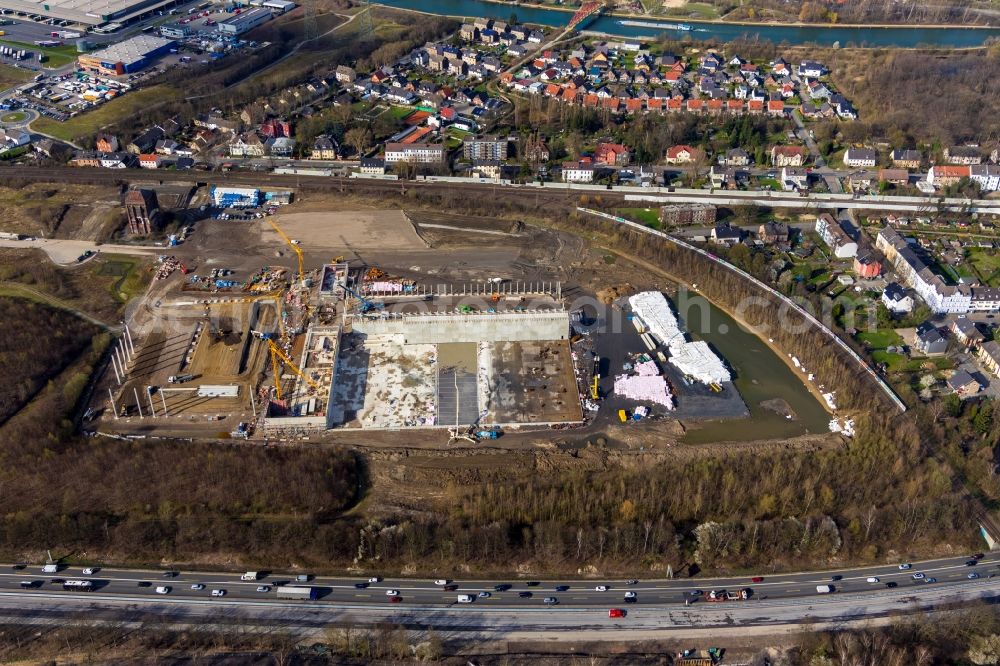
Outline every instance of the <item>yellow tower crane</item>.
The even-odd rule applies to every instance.
[[[304,278],[303,254],[296,241],[294,241],[288,237],[285,233],[269,216],[265,218],[274,229],[278,233],[297,255],[298,265],[298,276],[300,283]]]
[[[285,363],[287,367],[310,386],[318,391],[322,391],[322,387],[303,372],[281,349],[274,341],[268,338],[266,340],[272,356],[272,364],[276,394],[278,400],[282,399],[280,376],[280,371],[278,363],[278,359]]]

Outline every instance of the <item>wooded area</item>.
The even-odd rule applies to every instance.
[[[5,379],[0,385],[0,426],[21,409],[40,389],[46,382],[56,377],[85,349],[91,345],[91,339],[100,331],[97,327],[69,313],[23,299],[0,296],[0,321],[5,322],[4,339],[0,347],[0,375]]]

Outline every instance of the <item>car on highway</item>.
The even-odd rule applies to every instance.
[[[19,586],[23,589],[33,589],[42,586],[42,581],[38,580],[33,580],[29,581],[21,581]]]
[[[314,577],[310,574],[300,574],[296,576],[296,582],[309,582]]]
[[[536,587],[542,584],[538,581],[528,581],[525,586],[532,587]]]
[[[609,618],[625,618],[627,611],[624,609],[617,608],[609,609]]]
[[[180,572],[174,571],[167,571],[162,574],[163,579],[164,578],[173,578],[178,576]]]
[[[522,591],[518,593],[519,598],[530,598],[533,596],[532,592],[528,591]]]
[[[266,585],[261,585],[256,588],[256,591],[260,593],[267,593],[271,591],[271,587]]]
[[[451,581],[448,579],[438,579],[434,581],[435,586],[436,585],[443,586],[448,585]]]
[[[458,594],[457,597],[457,603],[473,603],[475,599],[472,595],[462,594]]]
[[[442,590],[445,591],[454,591],[458,590],[459,585],[453,583],[443,586]]]
[[[353,585],[357,589],[367,589],[369,585],[369,583],[365,582],[358,582]]]
[[[894,581],[890,581],[885,583],[885,587],[889,589],[890,589],[894,588],[898,586],[898,583]]]
[[[558,599],[555,597],[546,597],[543,599],[543,603],[547,605],[554,605],[558,604]]]
[[[982,553],[976,553],[970,556],[973,559],[980,560],[984,558],[984,554]]]
[[[18,563],[20,564],[14,564],[12,567],[13,570],[22,570],[26,568],[26,564],[22,564]]]
[[[625,581],[626,586],[627,585],[637,585],[639,581],[635,579],[630,579]]]
[[[390,589],[385,592],[386,597],[387,596],[396,596],[400,594],[399,590]]]
[[[98,570],[97,568],[87,567],[82,570],[82,574],[85,575],[91,575],[95,574]]]
[[[495,592],[503,592],[509,590],[512,586],[509,584],[496,584],[493,588]]]
[[[689,595],[693,597],[699,597],[703,595],[704,594],[703,590],[699,589],[695,589],[688,592]]]
[[[606,592],[609,588],[605,585],[599,585],[595,587],[595,591],[602,592]]]
[[[903,563],[898,565],[898,569],[901,570],[908,570],[912,568],[912,565],[908,563]]]
[[[626,600],[632,599],[636,599],[637,598],[637,594],[633,591],[629,591],[625,593],[624,598]]]
[[[835,581],[833,582],[839,581],[843,579],[843,575],[835,575],[831,576],[831,581]]]
[[[977,579],[979,578],[979,574],[974,572],[970,572],[967,576],[968,579],[972,580]]]
[[[922,572],[917,572],[912,574],[911,578],[915,580],[920,580],[926,577],[925,576]]]
[[[568,585],[563,584],[555,586],[554,590],[557,592],[564,592],[569,590],[570,586]]]
[[[872,583],[879,583],[881,578],[873,576],[872,577],[868,577],[865,582]]]
[[[970,559],[965,562],[965,566],[974,566],[978,565],[978,560],[974,559]]]
[[[137,587],[141,587],[145,588],[147,587],[151,587],[152,585],[150,582],[146,581],[141,581],[137,582]]]
[[[157,586],[154,591],[158,594],[164,595],[169,594],[171,590],[171,586]]]
[[[927,577],[924,582],[928,584],[937,582],[937,579],[934,577]]]
[[[391,603],[398,603],[402,602],[402,597],[398,595],[396,595],[388,598]]]
[[[195,583],[190,586],[190,589],[195,591],[199,591],[205,589],[205,584]]]
[[[489,598],[492,596],[490,592],[486,591],[480,591],[477,596],[480,598]]]
[[[226,595],[226,590],[224,589],[213,589],[211,592],[211,596],[216,597],[222,597]]]
[[[381,582],[382,578],[377,576],[373,576],[368,579],[368,583],[376,583]]]
[[[752,583],[760,583],[764,581],[764,578],[760,576],[756,576],[751,578]]]

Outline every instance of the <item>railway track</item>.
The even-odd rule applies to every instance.
[[[489,195],[502,200],[511,199],[566,203],[575,203],[584,192],[573,191],[557,188],[524,188],[494,184],[463,183],[459,186],[451,182],[423,181],[390,181],[323,176],[316,176],[247,172],[152,171],[141,169],[107,169],[64,167],[0,167],[0,181],[5,176],[39,182],[57,182],[79,184],[120,185],[145,182],[162,184],[183,183],[206,185],[246,186],[261,188],[272,187],[302,190],[370,194],[426,192],[436,194],[453,194],[458,190],[469,196]],[[609,191],[601,197],[608,202],[625,202],[624,193]]]

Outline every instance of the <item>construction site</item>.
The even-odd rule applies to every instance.
[[[105,422],[120,431],[165,432],[285,441],[314,438],[327,431],[347,433],[437,428],[448,441],[478,441],[521,430],[581,427],[604,415],[606,422],[662,418],[747,415],[724,362],[704,341],[688,341],[662,292],[641,292],[612,306],[628,314],[626,331],[584,325],[593,318],[579,303],[579,288],[568,298],[560,274],[539,260],[536,228],[469,219],[460,228],[443,214],[413,215],[399,211],[349,211],[325,214],[294,210],[260,217],[249,224],[213,219],[161,259],[148,300],[115,349],[110,369]],[[449,245],[449,235],[478,233],[475,224],[483,224],[490,246],[469,251]],[[245,247],[246,251],[219,252],[226,247]]]

